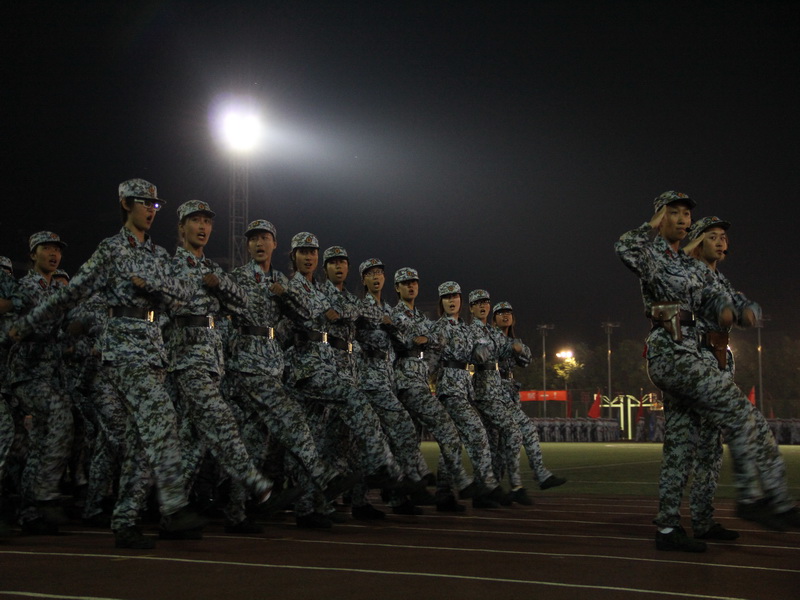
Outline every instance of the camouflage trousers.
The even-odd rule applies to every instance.
[[[476,480],[492,490],[499,485],[494,473],[492,465],[492,458],[487,433],[480,416],[468,397],[455,395],[440,395],[439,399],[454,423],[472,464],[474,475]],[[448,477],[440,478],[437,482],[437,490],[439,494],[454,486]],[[441,457],[440,457],[439,472],[448,474]]]
[[[523,410],[520,402],[518,396],[511,402],[511,408],[512,416],[520,431],[522,439],[522,444],[525,450],[528,462],[536,480],[541,483],[553,474],[544,466],[540,442],[537,428],[534,422]]]
[[[180,427],[183,457],[183,466],[187,489],[194,478],[206,451],[209,450],[219,465],[233,480],[242,482],[248,490],[260,497],[273,483],[262,474],[249,454],[240,434],[233,412],[222,396],[219,376],[203,369],[183,369],[172,373],[178,393],[182,422]]]
[[[431,473],[422,456],[415,426],[408,412],[392,391],[383,389],[363,390],[370,402],[373,409],[378,416],[388,439],[391,450],[404,475],[413,481],[418,481]]]
[[[10,407],[4,398],[0,397],[0,498],[2,498],[2,484],[5,472],[5,465],[8,454],[14,439],[15,430]]]
[[[330,406],[333,413],[346,425],[359,449],[359,468],[364,475],[373,474],[385,467],[389,476],[399,478],[401,471],[391,451],[389,442],[382,428],[380,420],[372,407],[368,398],[348,381],[334,371],[325,369],[319,371],[310,377],[299,381],[296,390],[304,399],[320,401]]]
[[[37,379],[20,383],[14,386],[13,391],[23,413],[32,417],[32,425],[29,435],[29,447],[26,462],[22,473],[20,522],[30,521],[41,516],[36,506],[39,503],[59,499],[59,482],[64,472],[72,449],[73,431],[73,417],[70,403],[57,380],[49,379]]]
[[[493,460],[493,469],[496,476],[500,477],[504,467],[508,474],[511,488],[516,489],[522,486],[519,457],[522,438],[519,428],[514,418],[499,376],[496,371],[492,372],[483,371],[476,373],[474,380],[476,400],[475,405],[488,431],[495,430],[499,435],[490,437],[490,449]],[[496,445],[492,446],[491,442],[493,437],[497,440]]]
[[[670,440],[671,436],[685,437],[686,423],[698,423],[701,418],[708,426],[718,430],[723,427],[729,427],[728,443],[733,462],[734,478],[739,502],[748,503],[755,502],[765,497],[756,460],[754,421],[747,398],[727,373],[720,371],[717,365],[704,361],[698,354],[676,344],[660,353],[648,357],[648,373],[654,384],[672,398],[670,422],[666,428],[660,479],[660,514],[666,505],[675,502],[675,491],[683,477],[684,467],[673,448],[681,447]]]
[[[103,412],[102,403],[114,404],[115,399],[123,406],[127,414],[125,421],[124,452],[121,469],[118,500],[113,512],[111,525],[113,530],[135,525],[151,484],[155,483],[162,515],[170,515],[188,504],[184,483],[175,409],[164,385],[166,373],[164,369],[144,365],[116,363],[102,366],[100,377],[104,380],[104,390],[113,390],[114,395],[97,401],[98,411]],[[111,406],[109,410],[116,411],[116,406]]]
[[[266,460],[269,446],[276,443],[285,450],[285,471],[298,480],[299,484],[310,492],[322,489],[339,473],[321,458],[307,421],[305,412],[298,401],[286,389],[279,377],[236,372],[228,375],[232,378],[231,394],[228,399],[240,425],[243,439],[256,464],[262,464]],[[226,516],[233,524],[244,519],[244,504],[242,500],[241,485],[235,484],[231,491],[231,505],[226,511]]]
[[[442,404],[432,395],[426,382],[418,382],[418,385],[398,390],[398,398],[408,411],[413,419],[422,425],[433,437],[439,445],[441,460],[449,480],[453,482],[458,490],[464,489],[472,482],[472,478],[465,471],[461,455],[461,442],[455,425]]]

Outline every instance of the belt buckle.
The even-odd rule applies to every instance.
[[[423,360],[424,358],[424,351],[420,351],[418,354],[418,356],[416,358],[419,360]]]
[[[352,342],[347,342],[347,351],[348,353],[352,353],[353,351],[353,346]]]
[[[272,327],[268,327],[268,338],[270,339],[274,339],[274,328]]]
[[[328,344],[328,333],[326,332],[321,332],[321,342],[327,344]]]
[[[145,320],[149,322],[155,322],[155,311],[151,310],[147,311],[145,316]]]
[[[211,315],[207,315],[208,325],[206,326],[210,329],[214,329],[215,327],[215,320],[213,316]]]

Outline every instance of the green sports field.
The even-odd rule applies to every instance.
[[[661,444],[620,442],[616,443],[542,443],[542,451],[546,467],[555,473],[568,479],[568,484],[560,488],[548,490],[546,494],[650,495],[657,496],[657,483],[662,450]],[[791,493],[796,498],[800,497],[800,446],[785,446],[780,448],[786,464]],[[726,446],[718,493],[718,497],[729,498],[735,497],[731,481],[731,466]],[[425,442],[422,447],[426,457],[434,472],[438,455],[438,448],[434,442]],[[525,486],[531,486],[531,474],[524,454],[521,461]],[[469,468],[469,462],[465,454],[465,463]]]

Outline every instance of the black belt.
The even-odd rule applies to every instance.
[[[184,316],[178,316],[174,318],[174,323],[180,327],[193,327],[214,328],[214,317],[210,315],[186,315]]]
[[[146,308],[136,307],[115,306],[109,308],[109,317],[122,317],[139,319],[151,322],[155,322],[158,316],[157,312]]]
[[[451,360],[442,361],[441,366],[447,368],[463,369],[467,369],[467,362],[462,362]]]
[[[339,337],[328,334],[327,337],[327,343],[332,347],[349,353],[352,352],[352,344],[348,342],[344,339]]]
[[[274,328],[270,327],[260,326],[240,326],[238,329],[239,333],[246,335],[258,336],[265,337],[272,339],[274,338]]]
[[[389,355],[387,351],[379,350],[366,347],[361,347],[365,355],[370,358],[382,360],[387,360]]]
[[[495,371],[499,370],[499,366],[497,362],[489,362],[485,363],[478,363],[473,365],[475,371]]]
[[[398,358],[403,358],[424,359],[424,352],[420,350],[418,351],[412,351],[403,349],[401,350],[396,350],[396,354]]]
[[[507,379],[512,380],[514,379],[513,372],[508,371],[510,372],[505,373],[501,371],[500,375],[502,379]]]

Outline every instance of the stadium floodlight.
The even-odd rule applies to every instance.
[[[261,118],[257,112],[240,109],[231,109],[222,116],[221,129],[223,139],[229,151],[239,154],[248,154],[258,147],[263,135],[263,126]]]

